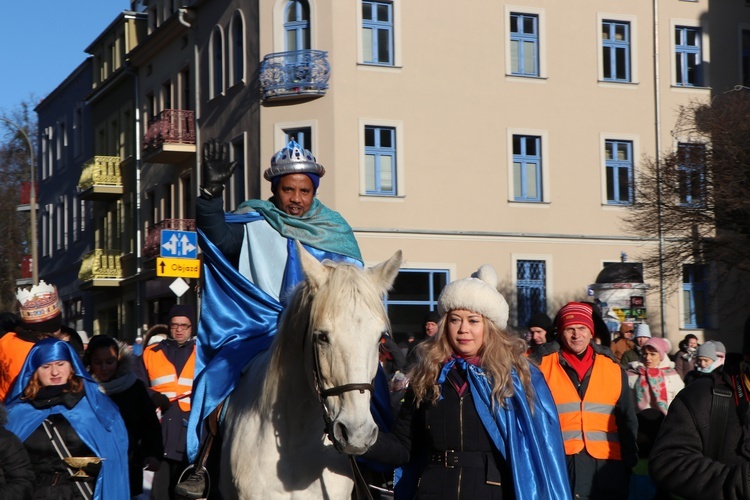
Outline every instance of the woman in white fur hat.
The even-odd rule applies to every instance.
[[[393,465],[409,463],[396,487],[396,497],[412,498],[415,480],[418,480],[418,497],[441,498],[570,498],[562,439],[555,405],[545,381],[538,369],[526,360],[524,340],[507,333],[508,304],[497,290],[498,280],[495,269],[485,264],[472,277],[451,282],[441,293],[437,306],[441,317],[438,333],[420,344],[417,361],[409,376],[410,386],[396,422],[390,433],[382,433],[364,457]]]

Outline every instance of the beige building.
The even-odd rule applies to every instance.
[[[551,316],[568,300],[593,300],[588,289],[605,265],[626,258],[637,266],[641,254],[659,242],[623,231],[622,221],[633,201],[633,185],[643,158],[702,141],[672,134],[678,107],[746,83],[750,13],[740,1],[562,2],[555,0],[477,1],[461,4],[445,0],[192,0],[180,8],[170,1],[146,0],[131,7],[146,12],[147,37],[127,57],[138,79],[135,91],[140,127],[138,158],[140,209],[132,212],[142,239],[139,271],[123,282],[140,281],[141,318],[134,324],[153,323],[168,304],[176,300],[164,278],[154,277],[154,248],[146,248],[151,232],[166,228],[190,229],[200,178],[200,144],[211,136],[230,142],[230,157],[241,165],[226,193],[228,210],[247,197],[269,197],[271,188],[261,177],[273,154],[292,137],[312,151],[327,170],[318,194],[326,205],[342,213],[353,227],[367,265],[380,262],[401,248],[407,261],[388,304],[395,334],[420,333],[423,313],[434,307],[442,285],[490,262],[497,269],[511,307],[511,327],[524,330],[526,318],[541,308]],[[724,338],[729,348],[740,347],[728,335],[740,320],[720,316],[701,268],[687,266],[685,283],[653,283],[644,299],[652,332],[665,332],[675,345],[686,333]],[[159,135],[152,127],[157,122],[176,133]],[[193,289],[182,300],[196,300]],[[132,322],[121,308],[121,322]]]

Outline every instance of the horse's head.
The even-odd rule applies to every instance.
[[[377,369],[380,338],[389,330],[389,322],[382,300],[398,273],[401,262],[401,251],[397,251],[390,259],[366,271],[349,264],[320,263],[299,245],[299,252],[311,299],[306,361],[315,375],[313,382],[321,396],[328,422],[328,432],[341,452],[354,455],[363,453],[377,439],[377,427],[370,412],[370,392]]]

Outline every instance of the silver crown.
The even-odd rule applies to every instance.
[[[315,174],[321,177],[325,174],[325,168],[321,165],[317,163],[315,158],[310,151],[305,149],[294,140],[290,140],[288,144],[274,155],[271,160],[271,167],[264,172],[264,178],[269,181],[276,177],[289,174],[298,173],[310,173]]]

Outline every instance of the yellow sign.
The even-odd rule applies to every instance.
[[[168,277],[199,278],[201,263],[199,259],[165,258],[157,257],[156,266],[156,272],[157,276]]]

